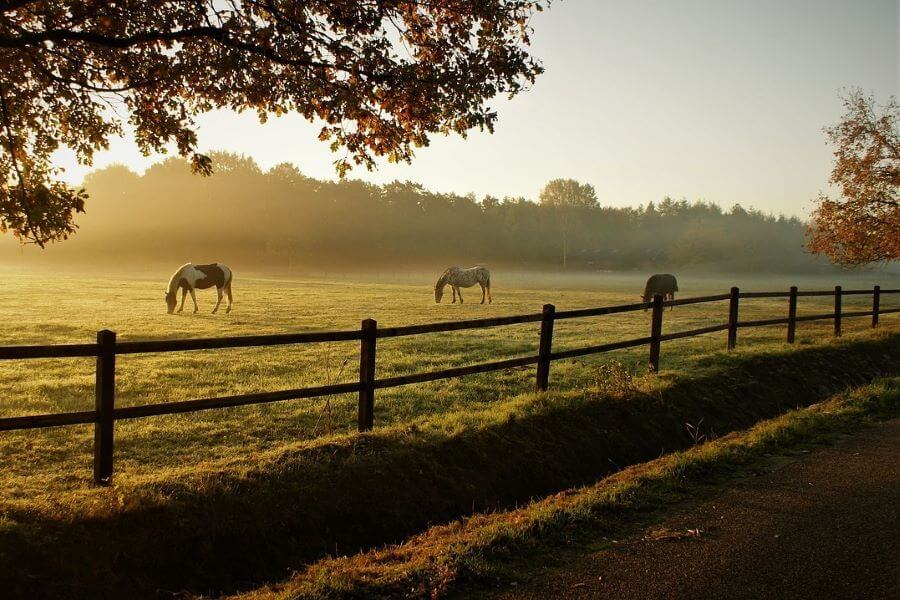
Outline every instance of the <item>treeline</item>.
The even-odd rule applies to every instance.
[[[562,267],[564,257],[569,269],[662,270],[697,268],[737,271],[811,271],[828,267],[804,252],[804,225],[799,219],[774,216],[736,206],[726,211],[711,203],[666,199],[635,208],[615,208],[592,202],[569,205],[540,203],[523,198],[476,197],[431,192],[412,182],[375,185],[357,180],[334,182],[309,178],[287,162],[264,172],[252,159],[225,153],[214,153],[215,175],[205,178],[191,174],[184,160],[172,158],[152,166],[141,176],[119,165],[94,171],[83,182],[90,196],[78,235],[48,250],[48,255],[76,259],[155,260],[171,262],[221,260],[261,269],[287,269],[312,272],[331,269],[398,269],[481,263],[543,269]]]

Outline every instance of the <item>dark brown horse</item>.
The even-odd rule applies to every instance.
[[[647,282],[642,297],[644,302],[650,302],[655,295],[662,295],[665,300],[674,300],[674,294],[678,289],[677,281],[674,275],[668,274],[655,274],[650,277]]]

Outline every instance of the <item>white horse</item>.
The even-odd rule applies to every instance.
[[[442,273],[434,287],[435,302],[440,303],[443,294],[443,290],[446,285],[450,285],[453,292],[452,304],[456,302],[457,294],[459,297],[459,302],[463,303],[460,287],[473,287],[477,282],[482,288],[482,300],[480,304],[484,304],[486,296],[489,303],[492,303],[490,284],[490,272],[483,265],[470,268],[464,269],[457,267],[451,267]]]
[[[217,263],[202,265],[195,265],[188,263],[178,269],[172,276],[169,282],[165,296],[168,313],[172,314],[175,310],[177,302],[176,294],[178,289],[182,290],[181,305],[176,312],[182,312],[186,294],[190,293],[194,306],[194,313],[199,312],[194,289],[205,289],[215,286],[217,293],[217,302],[212,312],[216,314],[223,297],[223,291],[227,298],[226,314],[231,312],[233,302],[231,285],[232,281],[232,272],[227,266]]]

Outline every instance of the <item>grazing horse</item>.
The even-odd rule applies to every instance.
[[[459,302],[463,303],[460,287],[473,287],[477,282],[482,288],[482,300],[480,304],[484,304],[486,296],[489,303],[492,303],[490,284],[490,272],[483,265],[465,269],[457,267],[451,267],[442,273],[434,287],[435,302],[440,304],[445,285],[450,285],[453,292],[452,304],[456,302],[457,294],[459,297]]]
[[[678,285],[675,276],[670,274],[654,274],[648,279],[642,296],[643,302],[650,302],[655,295],[662,295],[665,300],[674,300],[675,292],[678,291]],[[672,310],[674,306],[669,308]]]
[[[222,300],[223,292],[227,297],[227,303],[226,314],[231,312],[233,302],[231,285],[232,281],[232,272],[227,266],[217,263],[202,265],[195,265],[188,263],[178,269],[172,276],[168,285],[165,298],[169,315],[174,312],[177,302],[176,294],[179,288],[181,289],[181,305],[176,312],[182,312],[186,294],[190,293],[194,306],[194,313],[199,312],[194,289],[205,289],[215,286],[217,293],[217,302],[212,313],[216,313]]]

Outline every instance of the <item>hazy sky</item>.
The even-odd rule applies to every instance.
[[[639,0],[562,0],[534,19],[533,50],[547,70],[532,89],[512,101],[493,101],[501,117],[495,135],[473,133],[468,139],[436,137],[429,148],[420,149],[412,165],[384,165],[375,173],[356,169],[352,175],[376,182],[411,178],[437,191],[536,197],[542,185],[551,178],[571,177],[593,184],[603,205],[637,205],[668,195],[713,201],[728,207],[736,202],[770,211],[806,215],[812,198],[827,185],[831,156],[820,129],[840,118],[839,87],[858,86],[882,99],[898,94],[900,75],[900,0]],[[220,112],[200,118],[200,149],[222,149],[253,156],[264,169],[283,161],[294,162],[309,176],[334,179],[333,154],[315,138],[319,127],[289,115],[260,126],[253,115]],[[110,151],[97,155],[96,167],[122,161],[138,171],[161,157],[144,158],[129,140],[115,140]],[[70,155],[60,152],[58,163],[68,168],[67,179],[77,183],[88,169],[73,164]]]

